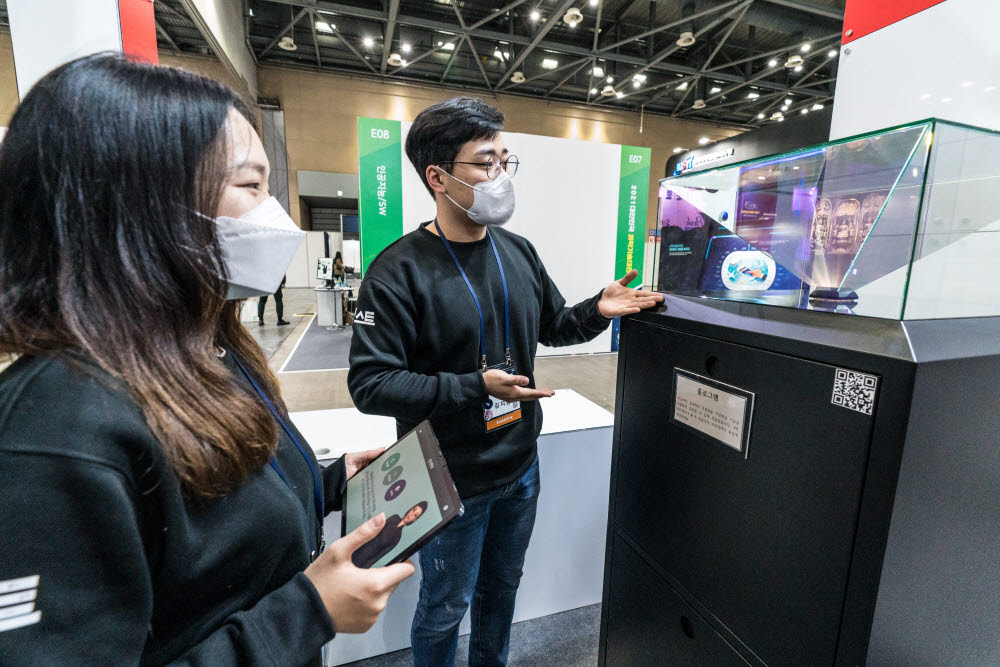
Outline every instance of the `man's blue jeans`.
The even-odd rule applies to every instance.
[[[415,667],[450,667],[454,664],[460,623],[472,602],[469,664],[476,666],[506,665],[516,594],[520,582],[525,555],[534,525],[540,484],[537,458],[531,468],[519,479],[500,489],[463,500],[465,514],[454,521],[438,536],[419,552],[422,575],[419,600],[412,627],[411,637]]]

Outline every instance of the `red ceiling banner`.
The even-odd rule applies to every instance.
[[[856,40],[892,24],[901,21],[922,11],[948,0],[847,0],[843,30],[843,45]]]
[[[153,63],[158,63],[158,58],[153,0],[118,0],[122,43],[124,54],[136,60]]]

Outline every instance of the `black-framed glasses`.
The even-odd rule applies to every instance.
[[[504,160],[493,154],[486,162],[456,161],[443,161],[437,164],[464,164],[481,167],[485,169],[488,177],[491,180],[495,179],[502,171],[506,172],[508,176],[512,178],[517,172],[519,165],[519,161],[516,155],[510,155]]]

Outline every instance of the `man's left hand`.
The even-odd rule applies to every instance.
[[[377,449],[360,452],[349,453],[345,454],[345,462],[347,478],[350,479],[358,472],[363,469],[370,463],[385,451],[385,447]]]
[[[609,319],[637,313],[642,310],[654,307],[662,303],[664,299],[662,294],[637,290],[626,286],[638,276],[638,270],[632,270],[622,278],[610,284],[604,291],[598,303],[598,309],[602,316]]]

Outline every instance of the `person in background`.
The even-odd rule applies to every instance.
[[[277,325],[281,326],[291,324],[283,319],[283,295],[282,290],[288,277],[283,276],[280,285],[273,295],[274,299],[277,318]],[[258,311],[258,326],[264,326],[264,316],[267,299],[267,295],[259,296],[257,309]]]
[[[354,567],[351,554],[383,529],[382,514],[323,550],[322,520],[341,505],[345,481],[381,452],[350,453],[324,469],[291,421],[264,353],[240,322],[241,298],[275,291],[303,236],[268,190],[268,160],[236,92],[204,77],[103,55],[83,58],[56,69],[37,82],[16,110],[0,150],[0,354],[19,357],[0,374],[0,589],[5,599],[0,636],[1,665],[319,665],[322,646],[337,634],[363,632],[371,628],[396,586],[414,572],[409,562],[371,571]]]
[[[355,405],[363,412],[395,417],[400,436],[430,418],[466,511],[420,551],[422,581],[411,636],[416,667],[453,665],[460,623],[471,603],[472,619],[469,659],[471,665],[506,664],[516,594],[535,518],[540,482],[536,445],[543,421],[538,399],[554,395],[551,390],[535,388],[533,369],[537,345],[562,346],[590,341],[608,327],[612,318],[635,313],[662,302],[662,296],[625,287],[637,276],[634,270],[583,302],[569,308],[529,240],[501,228],[514,213],[514,175],[519,164],[502,139],[503,114],[480,100],[456,97],[423,110],[414,121],[406,141],[406,153],[436,204],[437,217],[388,247],[369,266],[359,294],[357,310],[366,312],[366,326],[354,326],[348,383]],[[532,225],[560,224],[558,220],[534,219]]]
[[[337,251],[334,260],[333,274],[336,282],[343,282],[344,272],[344,264],[341,251]]]

